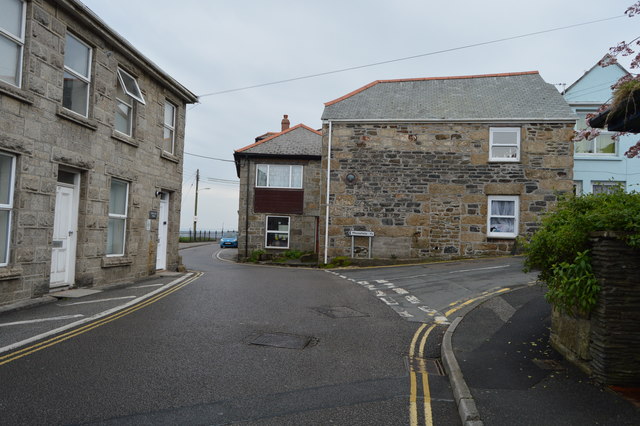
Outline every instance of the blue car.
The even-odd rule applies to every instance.
[[[226,233],[220,240],[220,248],[236,248],[238,247],[238,243],[237,234],[233,233]]]

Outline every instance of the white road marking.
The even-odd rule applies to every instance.
[[[84,318],[58,328],[6,346],[4,347],[0,347],[0,354],[6,352],[13,350],[25,345],[35,342],[78,326],[107,316],[134,305],[139,302],[152,297],[161,292],[190,278],[195,274],[191,273],[187,273],[187,274],[174,280],[160,288],[128,302],[123,305],[112,308],[108,310],[89,317]]]
[[[443,316],[439,316],[435,317],[435,322],[439,324],[449,324],[449,322],[447,318]]]
[[[406,290],[401,288],[394,288],[393,291],[394,291],[398,294],[408,294],[410,293]]]
[[[406,318],[412,318],[413,316],[413,315],[409,313],[405,310],[396,310],[396,311],[401,317]]]
[[[398,305],[398,301],[397,303],[393,298],[389,297],[380,297],[379,299],[385,303],[386,304],[391,306],[392,305]]]
[[[370,283],[367,281],[358,281],[357,283],[361,285],[367,285]]]
[[[374,281],[380,284],[387,283],[390,281],[384,280],[376,280]]]
[[[377,290],[376,293],[376,297],[382,297],[386,296],[386,293],[383,291]]]
[[[143,288],[154,287],[158,287],[163,285],[165,284],[160,283],[158,284],[153,284],[138,286],[130,287],[133,288],[137,288],[135,289]]]
[[[498,266],[490,267],[479,268],[460,270],[450,271],[447,273],[451,274],[454,273],[469,272],[483,270],[488,270],[504,268],[511,266],[509,265],[502,265]]]
[[[77,314],[75,315],[71,315],[55,317],[45,318],[30,320],[20,321],[0,324],[0,327],[4,327],[11,326],[29,324],[42,322],[53,321],[64,320],[83,317],[85,316],[81,314]]]
[[[138,296],[126,296],[122,297],[94,300],[91,301],[77,302],[65,304],[60,304],[57,306],[68,306],[84,304],[98,303],[117,300],[132,299],[136,298]]]
[[[405,299],[409,302],[413,304],[417,304],[421,303],[420,299],[419,299],[416,297],[411,295],[409,296],[405,296]]]

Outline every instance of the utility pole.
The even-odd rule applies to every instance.
[[[198,238],[196,232],[197,228],[198,202],[198,197],[199,177],[199,169],[197,169],[196,178],[195,202],[194,215],[193,230],[194,228],[194,240]]]

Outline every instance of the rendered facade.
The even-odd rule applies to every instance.
[[[154,274],[159,269],[175,270],[179,264],[178,241],[185,117],[185,104],[197,102],[197,97],[150,61],[77,0],[0,0],[3,17],[0,26],[0,83],[0,287],[0,305],[31,298],[64,288],[94,286],[129,281]]]
[[[618,141],[612,139],[613,132],[602,131],[598,137],[592,140],[586,140],[575,142],[574,162],[574,175],[575,189],[577,194],[602,192],[615,185],[621,185],[628,190],[640,190],[640,159],[636,158],[628,159],[624,154],[638,140],[637,135],[629,135],[621,136]],[[605,67],[595,65],[563,92],[564,98],[579,117],[576,129],[587,128],[585,114],[597,112],[600,106],[610,102],[612,95],[611,86],[620,78],[629,74],[619,63]]]

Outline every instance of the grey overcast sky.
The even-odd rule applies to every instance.
[[[197,95],[212,93],[445,50],[614,17],[620,18],[511,40],[291,82],[203,97],[199,106],[189,108],[187,113],[185,151],[194,154],[232,160],[234,150],[253,143],[255,137],[268,131],[279,131],[283,114],[288,114],[292,125],[301,123],[320,129],[323,104],[378,79],[471,75],[538,70],[548,83],[571,84],[620,41],[628,41],[640,35],[640,17],[628,18],[623,13],[635,0],[541,0],[529,1],[499,0],[392,0],[181,0],[82,0],[85,4],[142,53]],[[193,226],[195,174],[199,168],[201,176],[198,207],[198,229],[237,229],[238,186],[224,181],[237,179],[234,163],[185,155],[181,229],[189,229]]]

